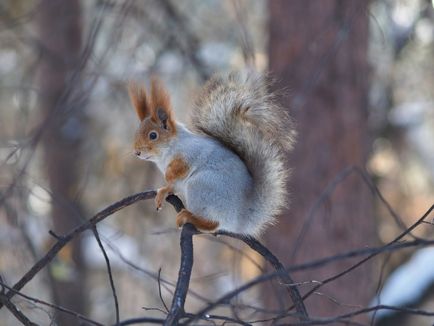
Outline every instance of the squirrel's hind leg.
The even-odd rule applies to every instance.
[[[185,209],[182,209],[178,214],[176,218],[176,221],[178,228],[187,223],[190,223],[194,225],[197,229],[205,231],[211,231],[215,230],[218,226],[219,224],[218,222],[209,220],[195,215],[189,211]]]

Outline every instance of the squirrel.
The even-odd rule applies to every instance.
[[[205,85],[199,95],[190,116],[191,123],[189,127],[175,121],[168,92],[157,78],[152,78],[150,92],[137,84],[130,84],[129,89],[130,98],[140,121],[139,127],[135,135],[134,144],[135,155],[140,159],[154,162],[164,175],[167,185],[158,189],[155,202],[158,211],[168,194],[175,194],[180,197],[186,208],[181,210],[176,217],[176,223],[179,228],[186,223],[191,223],[198,229],[204,231],[222,230],[235,233],[253,236],[259,236],[267,225],[273,224],[276,217],[286,205],[287,196],[286,183],[289,173],[285,166],[285,155],[293,146],[295,133],[292,121],[286,111],[276,103],[274,95],[267,91],[267,76],[252,70],[245,70],[213,76]]]

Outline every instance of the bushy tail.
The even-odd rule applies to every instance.
[[[295,130],[287,112],[274,101],[274,96],[267,91],[267,82],[264,76],[254,71],[241,71],[213,77],[205,86],[197,101],[191,116],[192,127],[197,131],[216,138],[239,155],[245,163],[254,180],[255,190],[255,195],[253,199],[255,216],[253,218],[260,228],[274,221],[274,218],[286,204],[287,195],[286,188],[286,183],[289,172],[285,167],[285,153],[291,149],[294,141]]]

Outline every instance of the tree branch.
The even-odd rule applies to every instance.
[[[181,260],[177,283],[170,310],[164,323],[165,326],[178,325],[178,321],[185,314],[184,306],[190,282],[193,263],[193,235],[199,233],[193,224],[188,223],[183,226],[180,239],[181,255]],[[184,207],[182,201],[174,195],[169,195],[165,200],[174,206],[176,212],[180,212]]]
[[[127,197],[111,205],[94,215],[91,219],[75,228],[67,234],[63,236],[58,236],[58,240],[44,256],[32,266],[32,267],[12,288],[14,291],[9,290],[5,295],[9,300],[13,297],[17,291],[21,290],[26,284],[32,280],[35,275],[49,263],[50,263],[61,249],[70,241],[84,231],[90,229],[99,222],[118,211],[137,202],[137,201],[150,199],[156,196],[156,191],[148,191],[135,194]],[[0,310],[4,304],[0,302]]]
[[[118,312],[116,313],[117,325],[129,325],[140,322],[145,322],[169,325],[178,325],[181,318],[188,318],[182,324],[187,324],[197,319],[213,320],[213,317],[205,314],[218,305],[228,301],[238,294],[257,284],[278,277],[287,288],[298,314],[290,314],[288,309],[284,315],[276,316],[272,319],[277,320],[290,316],[298,317],[301,324],[311,324],[316,322],[331,323],[331,319],[318,320],[309,318],[303,300],[315,291],[321,286],[338,278],[352,270],[367,260],[383,252],[396,250],[406,247],[430,244],[434,241],[419,239],[412,242],[398,243],[402,238],[424,222],[429,215],[434,209],[433,205],[422,217],[391,242],[379,248],[368,248],[354,251],[296,266],[285,268],[273,254],[257,240],[252,237],[218,230],[214,235],[222,235],[234,238],[242,241],[261,255],[275,268],[275,272],[262,275],[225,295],[207,306],[196,314],[185,313],[184,306],[190,282],[193,263],[193,235],[201,233],[192,225],[188,223],[183,226],[180,239],[181,253],[181,260],[178,279],[171,306],[166,319],[148,318],[141,318],[131,319],[119,322]],[[48,252],[11,288],[1,282],[2,288],[0,295],[0,307],[5,306],[25,325],[35,325],[11,303],[10,299],[16,294],[29,298],[19,292],[40,270],[50,263],[59,251],[70,241],[85,230],[92,229],[100,245],[99,237],[96,231],[96,224],[116,212],[141,200],[153,199],[156,195],[156,191],[146,191],[127,197],[109,206],[96,214],[86,222],[75,228],[65,235],[58,235],[50,232],[57,240]],[[354,257],[360,255],[369,255],[367,257],[343,272],[324,281],[306,294],[302,298],[288,272],[292,272],[324,265],[337,260]],[[170,195],[166,199],[178,212],[184,207],[182,201],[174,195]],[[356,315],[375,310],[375,308],[364,308],[346,315],[339,316],[334,321],[341,321]],[[111,284],[116,306],[117,306],[117,299],[108,258],[105,254]],[[432,316],[432,312],[412,310],[406,312]],[[376,309],[389,309],[398,310],[401,308],[385,306],[377,306]],[[249,323],[227,317],[230,321],[245,325]],[[75,313],[64,308],[47,304],[68,313]],[[91,321],[80,315],[75,314],[79,319]],[[30,298],[36,302],[48,304],[37,299]],[[215,317],[221,319],[226,317]]]
[[[184,306],[190,280],[193,262],[193,235],[200,233],[192,224],[187,223],[182,228],[180,244],[181,244],[181,261],[178,279],[175,292],[173,299],[171,308],[164,325],[177,325],[181,317],[185,315]],[[286,285],[291,298],[294,304],[300,320],[308,320],[309,318],[301,296],[294,282],[285,268],[276,257],[269,250],[253,237],[224,231],[218,231],[213,235],[223,235],[243,241],[251,248],[257,252],[267,260],[275,269],[281,279],[282,283]],[[174,206],[178,213],[184,206],[181,200],[177,197],[173,195],[169,195],[166,200]],[[192,321],[197,318],[202,318],[202,313],[188,318],[187,323]]]
[[[178,325],[179,319],[185,314],[184,306],[190,282],[193,263],[193,235],[199,233],[193,224],[187,223],[182,228],[180,241],[181,251],[181,262],[175,291],[170,311],[164,323],[165,326]]]
[[[91,229],[100,248],[105,260],[111,288],[114,301],[115,309],[116,321],[116,325],[119,325],[120,318],[119,311],[119,305],[113,278],[110,262],[109,258],[105,250],[99,235],[96,225],[93,225]]]
[[[274,254],[272,254],[270,250],[260,243],[259,241],[252,237],[233,233],[224,231],[217,231],[214,235],[223,235],[241,240],[267,260],[274,268],[279,275],[281,280],[282,284],[286,285],[287,289],[292,300],[294,304],[296,310],[300,317],[300,320],[305,320],[309,319],[307,311],[302,298],[297,288],[296,283],[292,279],[290,275],[287,270]]]

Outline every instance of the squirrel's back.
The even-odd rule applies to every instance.
[[[213,137],[234,151],[244,162],[253,179],[254,187],[254,193],[249,211],[250,218],[258,225],[257,234],[267,225],[273,222],[275,217],[286,204],[287,197],[286,184],[289,172],[285,165],[285,155],[292,147],[294,141],[295,131],[292,123],[286,111],[275,102],[273,94],[267,91],[268,84],[265,77],[259,73],[246,70],[213,77],[205,86],[197,101],[191,116],[192,130]]]

